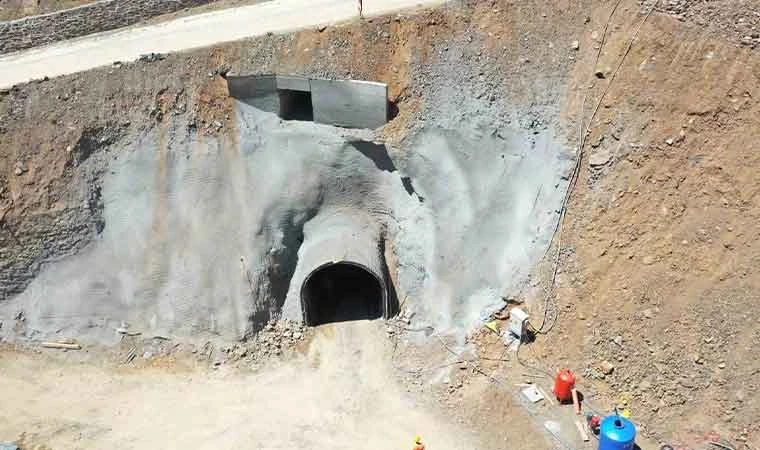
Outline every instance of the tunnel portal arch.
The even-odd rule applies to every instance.
[[[371,320],[386,317],[387,313],[388,294],[383,277],[365,265],[351,261],[339,261],[325,263],[312,270],[303,282],[300,294],[304,320],[308,326],[315,326],[328,323],[358,320]]]

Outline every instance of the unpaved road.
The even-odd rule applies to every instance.
[[[472,439],[475,430],[465,431],[420,405],[395,382],[390,363],[390,347],[382,321],[346,323],[321,327],[305,354],[294,361],[280,363],[257,374],[245,374],[224,366],[218,371],[190,370],[179,372],[163,369],[100,368],[90,364],[62,363],[56,359],[11,353],[0,358],[0,396],[3,400],[0,410],[0,441],[14,440],[23,432],[53,449],[331,449],[407,449],[414,434],[422,434],[434,450],[477,449],[479,444]]]
[[[280,32],[355,19],[358,15],[357,0],[274,0],[242,7],[226,9],[182,18],[169,22],[102,33],[0,57],[0,88],[7,88],[15,84],[32,80],[78,72],[120,61],[131,61],[144,54],[173,52],[261,35],[271,32]],[[364,0],[364,16],[381,15],[392,11],[424,4],[443,3],[440,0]]]

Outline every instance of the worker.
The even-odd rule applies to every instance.
[[[421,436],[417,435],[414,440],[415,444],[413,448],[413,450],[425,450],[425,445],[423,444]]]

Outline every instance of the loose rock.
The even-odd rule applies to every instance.
[[[615,368],[613,364],[608,361],[605,360],[600,363],[598,368],[603,374],[608,375],[609,375],[613,373]]]

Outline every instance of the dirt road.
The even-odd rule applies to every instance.
[[[138,27],[88,36],[2,57],[0,63],[4,70],[0,74],[0,88],[6,88],[21,82],[72,73],[110,64],[116,61],[130,61],[150,52],[161,53],[181,51],[273,32],[281,32],[354,19],[358,17],[357,0],[273,0],[252,5],[215,11],[148,26]],[[413,7],[423,3],[429,4],[442,3],[438,0],[364,0],[363,13],[365,17],[379,15],[400,9]]]
[[[163,369],[142,370],[56,362],[58,358],[36,357],[12,353],[0,359],[0,398],[4,399],[0,412],[0,441],[16,439],[21,432],[54,449],[181,449],[354,449],[398,449],[408,447],[414,434],[422,434],[433,449],[477,449],[472,430],[465,431],[420,405],[395,382],[389,358],[390,347],[382,322],[354,322],[321,327],[307,351],[294,361],[277,364],[261,373],[245,374],[223,365],[219,371],[189,370],[180,372]]]

